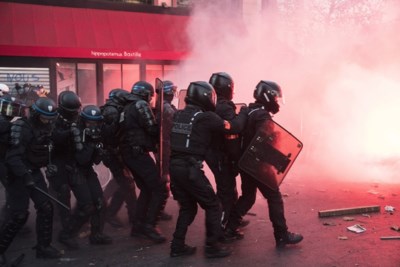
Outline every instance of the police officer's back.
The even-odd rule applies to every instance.
[[[206,231],[207,233],[205,251],[207,257],[224,257],[230,255],[230,251],[220,247],[218,243],[221,236],[221,229],[220,225],[221,213],[219,201],[208,179],[205,175],[202,169],[202,163],[211,144],[212,134],[216,132],[225,133],[237,133],[241,131],[244,126],[247,117],[247,113],[244,109],[237,118],[231,122],[225,121],[213,112],[215,109],[216,97],[214,89],[209,83],[200,81],[198,82],[193,82],[189,85],[185,101],[187,105],[184,109],[176,112],[174,116],[174,121],[171,134],[171,160],[170,164],[171,190],[180,207],[179,217],[177,222],[173,240],[171,244],[171,257],[194,254],[195,248],[185,244],[185,238],[188,227],[193,221],[197,212],[198,203],[206,212]]]

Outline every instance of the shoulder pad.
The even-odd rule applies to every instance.
[[[25,127],[26,123],[23,119],[18,119],[12,123],[10,135],[10,141],[12,145],[18,145],[21,143],[23,127]]]
[[[143,108],[150,107],[148,102],[147,102],[143,100],[140,100],[136,102],[135,104],[136,108],[139,108],[137,109]]]

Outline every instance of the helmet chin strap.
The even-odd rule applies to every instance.
[[[270,100],[266,93],[264,92],[263,94],[265,98],[267,101],[268,102],[270,102]]]

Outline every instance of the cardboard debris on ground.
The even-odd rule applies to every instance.
[[[375,205],[373,206],[365,206],[348,208],[336,209],[327,210],[323,210],[318,212],[319,217],[323,217],[338,216],[352,214],[357,214],[371,212],[378,212],[380,211],[380,207],[379,205]]]
[[[383,240],[400,240],[400,236],[384,236],[379,239]]]
[[[323,225],[328,226],[336,226],[336,223],[332,222],[324,222]]]
[[[400,231],[400,227],[396,225],[392,225],[390,228],[395,231]]]
[[[387,205],[388,206],[384,206],[386,207],[384,208],[386,212],[394,212],[395,208],[395,207]]]
[[[358,224],[355,225],[347,227],[348,230],[355,233],[361,233],[366,231],[366,228],[365,228]]]

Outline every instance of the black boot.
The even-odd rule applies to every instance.
[[[69,250],[75,250],[79,249],[79,244],[76,238],[63,231],[61,231],[58,237],[58,241],[62,244],[66,246]]]
[[[144,234],[144,228],[142,223],[140,222],[133,222],[132,225],[130,236],[133,237],[145,237]]]
[[[222,237],[220,238],[220,242],[225,243],[230,243],[234,241],[243,239],[244,238],[244,234],[239,229],[233,230],[229,228],[227,228],[223,233]]]
[[[276,246],[278,249],[283,248],[288,244],[296,244],[302,241],[303,240],[303,236],[300,234],[288,232],[286,233],[280,237],[276,237]]]
[[[163,236],[158,228],[153,226],[153,225],[146,224],[143,228],[143,234],[149,239],[155,242],[156,243],[164,243],[166,240],[167,239]]]
[[[102,233],[92,233],[89,237],[90,244],[95,245],[105,245],[112,244],[112,238]]]
[[[217,258],[226,257],[230,255],[231,255],[232,251],[230,249],[223,247],[221,247],[217,244],[214,244],[210,245],[206,245],[205,248],[205,256],[208,258]]]
[[[105,220],[105,207],[100,205],[98,205],[98,209],[95,214],[94,213],[91,219],[91,233],[89,237],[89,240],[91,244],[96,245],[105,245],[110,244],[112,243],[112,239],[108,236],[103,233],[104,226]],[[105,203],[101,200],[99,200],[98,203]]]
[[[189,246],[186,244],[180,245],[176,245],[172,244],[171,247],[170,256],[173,257],[178,257],[182,256],[193,255],[196,251],[196,247]]]
[[[37,245],[35,248],[36,250],[36,258],[49,259],[56,259],[61,257],[62,255],[62,253],[57,249],[50,245],[46,246]]]

